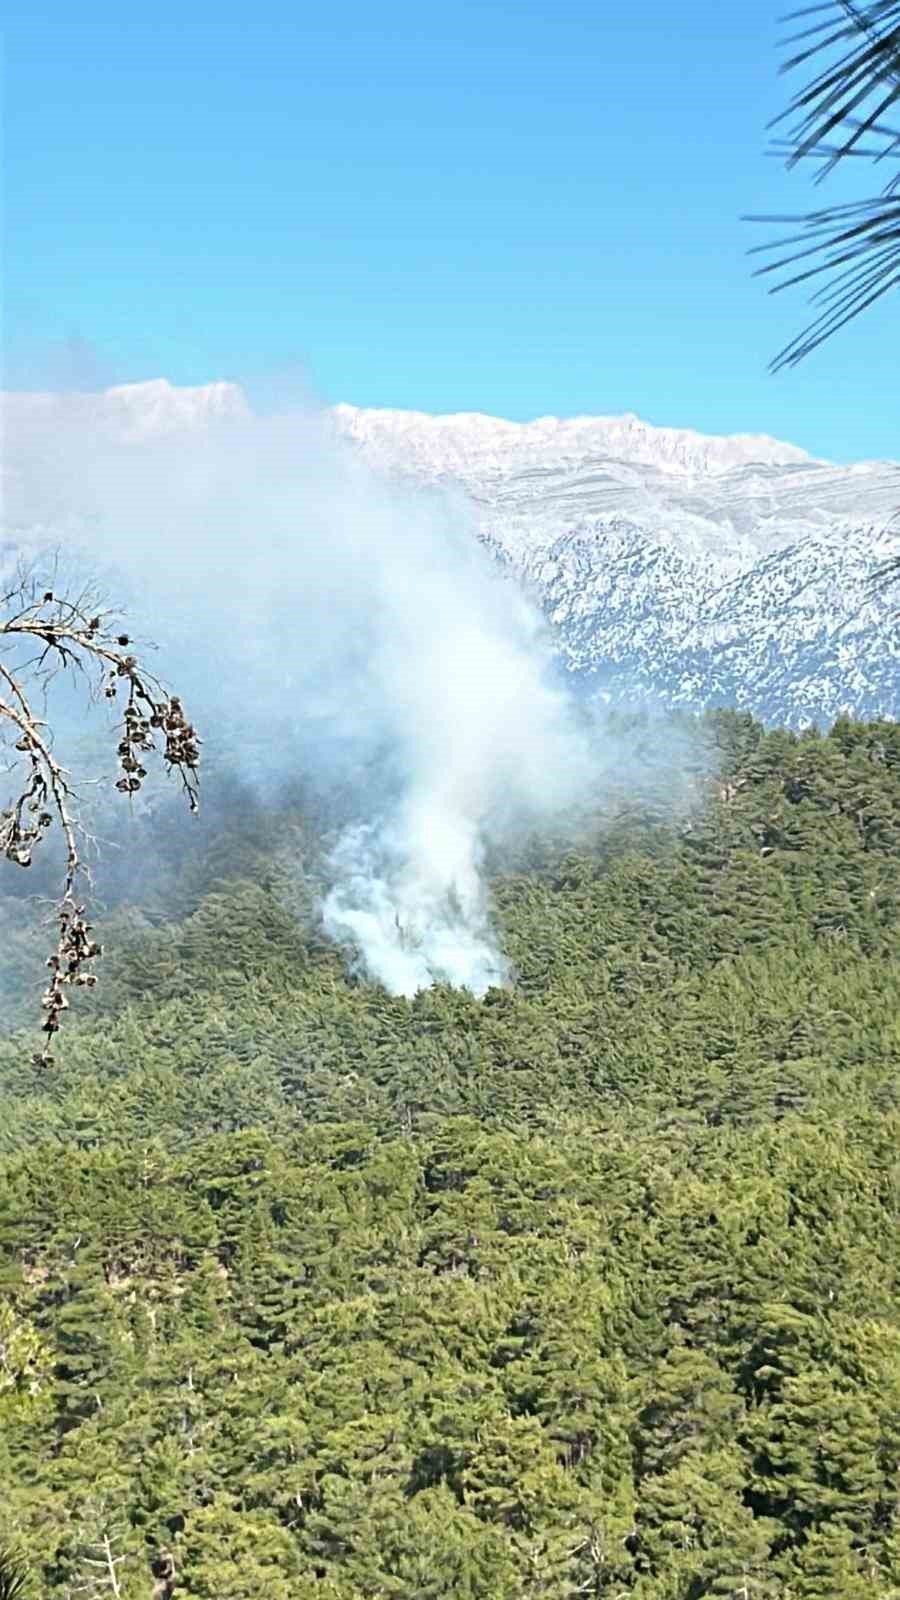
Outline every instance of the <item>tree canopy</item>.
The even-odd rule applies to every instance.
[[[575,847],[535,839],[494,863],[493,896],[517,984],[482,1001],[440,987],[403,1001],[348,975],[312,911],[319,825],[294,808],[250,831],[212,797],[201,851],[185,866],[176,834],[159,834],[159,884],[140,909],[108,892],[115,934],[104,980],[70,1020],[53,1074],[35,1068],[17,1033],[0,1042],[0,1540],[29,1567],[33,1592],[238,1600],[499,1600],[552,1598],[888,1600],[900,1593],[900,1340],[896,1163],[900,1050],[900,729],[840,721],[828,735],[767,733],[746,716],[718,712],[705,726],[718,751],[702,806],[679,828],[630,810],[600,819]],[[28,1016],[32,934],[25,902],[8,891],[0,976],[8,1015]]]

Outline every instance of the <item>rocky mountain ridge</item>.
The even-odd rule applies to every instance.
[[[900,465],[884,461],[837,466],[765,435],[706,436],[692,431],[654,427],[633,415],[512,422],[479,414],[439,415],[339,405],[326,414],[327,425],[382,475],[453,492],[483,543],[505,568],[528,586],[549,620],[561,662],[580,684],[615,704],[645,703],[689,709],[720,703],[743,706],[767,721],[797,726],[847,713],[859,716],[896,715],[900,709],[900,590],[877,583],[880,566],[900,552]],[[55,407],[73,406],[134,438],[246,418],[251,412],[241,388],[228,382],[181,389],[161,380],[88,395],[18,395],[7,397],[6,414],[52,421]]]

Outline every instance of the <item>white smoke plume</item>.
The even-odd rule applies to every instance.
[[[482,993],[510,976],[494,935],[484,873],[484,848],[512,825],[561,815],[599,780],[600,760],[554,677],[538,614],[478,546],[463,499],[398,486],[377,478],[338,436],[326,413],[306,404],[270,417],[252,416],[239,391],[225,385],[189,392],[154,383],[94,395],[6,396],[3,537],[13,545],[63,544],[107,574],[112,597],[125,590],[139,630],[161,644],[160,670],[181,689],[213,755],[227,732],[252,780],[308,771],[338,797],[353,791],[353,818],[330,857],[333,884],[321,908],[329,935],[353,948],[364,971],[394,993],[409,994],[438,980]]]

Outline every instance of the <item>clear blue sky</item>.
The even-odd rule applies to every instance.
[[[823,193],[764,154],[766,124],[788,93],[777,75],[780,0],[649,0],[625,7],[598,0],[342,0],[330,5],[301,0],[38,0],[18,4],[5,36],[5,335],[7,380],[20,384],[64,364],[51,350],[74,340],[76,373],[121,381],[163,375],[183,384],[302,371],[324,400],[442,410],[482,410],[514,418],[632,410],[651,421],[714,431],[763,430],[839,459],[900,454],[895,297],[889,297],[797,371],[770,378],[765,363],[806,318],[802,293],[769,298],[744,253],[760,232],[739,221],[741,212],[808,209]]]

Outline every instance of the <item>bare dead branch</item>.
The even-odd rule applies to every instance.
[[[90,696],[124,701],[116,751],[120,774],[114,788],[131,797],[140,790],[147,775],[144,758],[159,753],[167,770],[178,774],[191,811],[198,809],[200,740],[177,695],[170,694],[140,663],[127,633],[114,633],[111,613],[92,609],[87,590],[74,601],[21,577],[3,598],[0,614],[0,652],[12,665],[0,660],[0,735],[5,730],[19,759],[11,771],[21,771],[13,799],[0,813],[0,852],[14,865],[29,867],[35,850],[56,823],[67,852],[64,877],[56,907],[58,944],[46,962],[51,974],[43,997],[45,1046],[34,1058],[42,1066],[51,1063],[50,1046],[68,1004],[65,985],[92,987],[98,979],[87,966],[103,953],[86,918],[80,888],[91,886],[80,843],[86,838],[71,777],[56,757],[48,725],[37,714],[29,687],[37,683],[45,695],[54,676],[60,673],[88,675]]]

